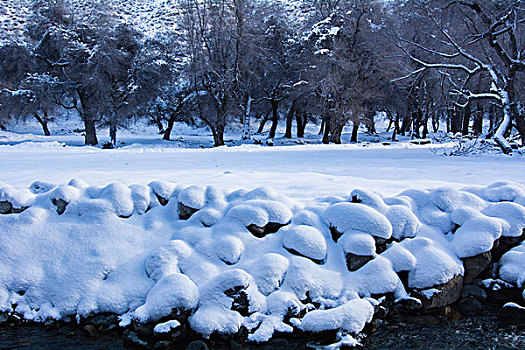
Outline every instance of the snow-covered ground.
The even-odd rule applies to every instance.
[[[439,155],[444,145],[413,145],[407,140],[385,146],[380,142],[368,142],[355,144],[329,145],[318,144],[315,127],[310,127],[310,137],[302,141],[317,144],[299,145],[292,141],[286,143],[294,146],[275,146],[243,145],[232,147],[211,148],[212,138],[205,130],[194,130],[180,125],[172,136],[173,141],[162,141],[152,128],[142,128],[134,134],[123,132],[119,134],[119,142],[125,142],[119,149],[108,150],[92,147],[80,147],[84,141],[81,135],[54,130],[58,134],[50,137],[39,136],[36,128],[26,130],[36,134],[24,134],[0,132],[0,181],[16,186],[28,186],[35,180],[64,183],[73,178],[79,178],[91,184],[103,185],[115,181],[127,184],[137,183],[144,184],[156,179],[170,181],[188,185],[194,184],[213,185],[232,190],[240,188],[251,189],[261,186],[271,186],[280,193],[295,198],[310,199],[325,195],[345,195],[355,188],[362,188],[379,192],[385,195],[394,195],[408,188],[425,189],[446,185],[458,188],[473,184],[484,185],[498,181],[510,181],[525,184],[525,162],[523,157],[509,157],[491,154],[466,157],[450,157]],[[227,144],[233,146],[239,139],[238,135],[226,135]],[[378,140],[361,134],[360,139]],[[100,135],[101,140],[108,139],[105,133]],[[344,133],[343,140],[349,140],[349,135]]]

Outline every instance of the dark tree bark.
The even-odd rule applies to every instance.
[[[399,129],[399,134],[400,134],[404,136],[409,129],[410,127],[411,121],[411,117],[409,113],[407,113],[403,118],[400,130]]]
[[[286,122],[286,129],[284,137],[289,139],[292,138],[292,130],[293,118],[295,114],[296,105],[297,99],[294,99],[291,104],[287,117]]]
[[[473,131],[474,135],[478,135],[482,134],[483,124],[483,119],[484,111],[483,106],[479,103],[478,102],[476,112],[473,125]]]
[[[462,131],[462,111],[458,108],[457,107],[451,110],[451,122],[450,131],[455,134]]]
[[[217,124],[216,126],[211,128],[212,130],[214,142],[214,147],[217,147],[225,145],[224,140],[224,125],[222,124]]]
[[[275,137],[276,131],[278,124],[279,119],[278,110],[279,101],[272,99],[270,101],[272,108],[272,125],[270,129],[269,137],[270,139],[274,139]]]
[[[46,112],[43,113],[43,117],[40,117],[35,111],[34,116],[37,121],[38,121],[42,128],[45,136],[50,136],[50,132],[48,126],[48,117]]]
[[[261,121],[258,129],[256,133],[259,134],[261,134],[263,131],[265,126],[269,119],[268,115],[266,114],[265,114],[261,117]]]
[[[114,147],[116,147],[117,141],[117,123],[115,119],[112,119],[109,126],[109,132],[110,140]]]
[[[87,117],[85,114],[83,120],[84,120],[85,132],[85,144],[88,145],[94,146],[98,144],[98,141],[96,133],[95,121],[90,117]]]
[[[469,134],[469,127],[471,116],[471,109],[470,104],[464,108],[463,115],[462,131],[462,135],[466,136],[467,135]]]
[[[352,132],[350,142],[352,143],[356,143],[358,142],[358,138],[359,122],[354,120],[353,123]]]
[[[296,113],[297,133],[297,137],[299,138],[303,138],[305,133],[305,128],[307,124],[308,120],[308,118],[306,114],[304,114]]]
[[[329,144],[330,140],[330,134],[331,122],[328,115],[323,119],[324,123],[324,126],[322,142],[324,144]]]
[[[325,126],[325,120],[326,119],[322,118],[320,128],[318,134],[318,135],[322,135],[324,134]]]
[[[331,133],[330,141],[336,144],[341,144],[341,136],[344,126],[345,125],[335,125],[331,128],[330,135]]]

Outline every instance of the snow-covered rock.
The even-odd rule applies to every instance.
[[[327,246],[325,238],[318,230],[313,227],[304,225],[300,225],[298,226],[290,227],[283,232],[283,246],[290,251],[296,252],[303,256],[319,262],[325,259],[327,252]]]

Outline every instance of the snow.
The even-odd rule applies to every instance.
[[[327,208],[323,215],[323,217],[326,223],[335,228],[341,233],[351,230],[356,230],[371,234],[373,236],[388,239],[392,233],[392,226],[385,216],[370,207],[362,204],[352,203],[337,203]]]
[[[313,227],[304,225],[298,225],[300,226],[291,227],[283,232],[283,246],[288,249],[291,249],[306,257],[316,260],[324,260],[327,253],[327,247],[325,238],[318,230]]]
[[[149,292],[146,298],[146,303],[135,310],[133,317],[141,322],[156,321],[171,314],[173,309],[180,310],[192,310],[196,308],[199,300],[199,291],[197,287],[187,276],[180,273],[175,273],[164,277],[156,283],[154,287]]]
[[[180,324],[177,320],[169,320],[169,321],[162,323],[157,324],[154,328],[154,333],[159,334],[168,333],[172,330],[177,328],[181,325]]]
[[[190,326],[202,335],[235,333],[245,325],[250,341],[267,341],[276,331],[342,329],[341,342],[355,342],[347,333],[358,334],[373,315],[372,295],[393,293],[397,299],[409,297],[396,273],[408,270],[410,288],[430,289],[464,273],[462,258],[489,251],[500,236],[518,237],[525,226],[524,162],[490,155],[470,158],[437,157],[427,147],[399,143],[388,147],[373,144],[313,145],[261,147],[252,145],[211,149],[181,149],[178,144],[125,136],[127,146],[113,150],[74,146],[78,136],[63,135],[50,143],[36,137],[0,132],[0,198],[26,211],[0,215],[0,310],[13,311],[28,319],[40,321],[78,315],[79,319],[99,312],[113,312],[122,315],[122,322],[159,322],[156,332],[168,332],[180,325],[169,317],[181,310],[191,310]],[[525,245],[521,245],[502,256],[498,278],[524,288]],[[345,257],[345,252],[375,257],[357,271],[348,272]],[[257,239],[246,227],[252,224],[263,227],[269,223],[284,225],[276,232]],[[178,202],[198,210],[189,220],[179,220]],[[231,307],[238,296],[247,296],[247,315]],[[390,239],[385,252],[377,254],[374,238]],[[60,216],[52,200],[62,199],[68,206]],[[202,144],[203,134],[184,136],[193,144]],[[343,234],[337,243],[332,240],[330,225]]]
[[[303,317],[301,324],[301,329],[305,331],[319,332],[327,330],[338,329],[344,330],[350,333],[359,333],[364,327],[367,322],[371,321],[374,313],[374,309],[368,301],[361,299],[353,299],[338,307],[327,310],[315,310],[308,313]]]

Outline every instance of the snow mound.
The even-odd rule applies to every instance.
[[[323,214],[323,217],[326,223],[331,227],[335,228],[338,232],[343,233],[350,230],[356,230],[371,234],[373,236],[388,239],[392,233],[392,226],[385,216],[376,210],[363,204],[351,203],[339,203],[331,206],[326,209]]]
[[[171,314],[172,310],[191,310],[196,308],[199,300],[199,291],[196,285],[185,275],[179,273],[175,273],[164,277],[155,284],[146,297],[146,303],[135,310],[134,317],[138,321],[143,322],[156,321]]]
[[[499,183],[486,187],[471,187],[461,190],[444,187],[432,190],[408,190],[398,196],[386,198],[372,192],[353,190],[348,197],[326,197],[303,203],[284,197],[268,187],[228,192],[213,186],[182,186],[172,182],[154,181],[147,185],[111,183],[103,187],[91,186],[79,180],[72,180],[67,186],[35,181],[29,188],[16,188],[2,183],[0,187],[0,228],[0,257],[0,311],[17,312],[26,319],[40,321],[77,315],[81,317],[104,312],[126,314],[141,323],[157,323],[155,333],[165,333],[181,325],[178,313],[184,311],[193,330],[205,336],[236,333],[243,327],[248,331],[248,339],[257,342],[267,341],[277,332],[291,332],[296,328],[314,332],[337,329],[353,334],[359,333],[372,316],[376,297],[390,293],[397,299],[407,298],[413,290],[434,288],[464,274],[463,259],[491,251],[499,238],[517,242],[525,227],[524,187],[510,183]],[[525,281],[525,243],[502,255],[498,277],[523,289]],[[187,220],[180,219],[182,205],[188,208]],[[348,335],[341,343],[351,343],[356,340]]]
[[[300,225],[298,226],[290,227],[283,232],[283,246],[288,249],[296,252],[304,256],[314,260],[321,261],[325,259],[327,252],[327,248],[326,241],[322,233],[313,227],[304,225]]]

